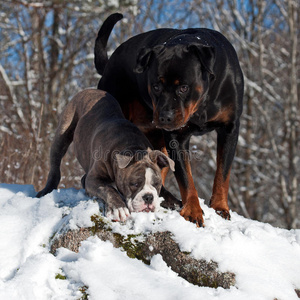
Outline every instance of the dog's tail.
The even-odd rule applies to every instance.
[[[123,18],[123,15],[119,13],[114,13],[107,18],[102,25],[98,33],[98,35],[95,42],[94,53],[94,62],[97,72],[102,76],[106,65],[108,61],[107,50],[106,48],[108,39],[113,28],[116,23]]]

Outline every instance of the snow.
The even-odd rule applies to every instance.
[[[82,243],[78,254],[61,247],[55,256],[49,253],[49,239],[56,233],[69,228],[73,229],[92,226],[91,216],[99,213],[99,203],[86,196],[84,190],[66,189],[54,191],[40,199],[35,198],[36,193],[32,185],[18,185],[0,184],[0,299],[80,299],[84,288],[90,299],[147,299],[151,300],[180,299],[262,300],[267,299],[293,300],[298,298],[294,290],[300,287],[300,230],[288,230],[272,227],[271,225],[247,219],[233,212],[231,221],[224,220],[204,204],[204,200],[200,200],[205,216],[205,228],[198,228],[193,224],[184,220],[177,212],[163,209],[153,213],[134,213],[126,223],[111,223],[113,231],[125,234],[134,234],[169,230],[182,250],[190,252],[193,257],[217,261],[220,271],[230,271],[236,273],[236,286],[229,289],[201,287],[196,286],[181,278],[168,267],[161,256],[157,255],[152,258],[150,266],[144,264],[136,259],[132,259],[119,249],[114,248],[110,242],[104,242],[96,237],[91,237]],[[64,280],[55,277],[58,274],[65,276]]]

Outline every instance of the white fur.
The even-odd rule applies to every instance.
[[[147,168],[145,172],[145,182],[144,186],[140,192],[136,195],[134,199],[129,199],[127,202],[128,207],[131,213],[132,212],[138,212],[142,211],[146,209],[148,210],[155,211],[159,208],[161,201],[158,194],[156,189],[155,188],[152,184],[152,180],[154,173],[154,172],[151,168]],[[153,196],[153,202],[150,204],[146,204],[142,197],[146,194],[152,194]]]

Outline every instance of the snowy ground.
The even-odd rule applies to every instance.
[[[63,248],[59,249],[56,257],[49,253],[49,238],[65,224],[72,228],[79,226],[92,226],[89,216],[100,213],[98,203],[86,197],[83,190],[68,189],[54,192],[40,199],[34,198],[35,192],[33,186],[0,184],[0,299],[79,299],[83,296],[79,289],[85,288],[90,299],[128,299],[132,300],[149,299],[161,300],[202,299],[254,300],[267,299],[289,300],[298,299],[294,289],[300,287],[300,230],[287,230],[275,228],[270,225],[246,219],[232,212],[232,221],[225,221],[200,201],[205,213],[205,228],[196,228],[194,224],[187,222],[176,212],[162,210],[156,213],[136,213],[126,224],[113,223],[114,231],[125,233],[134,233],[170,230],[183,251],[188,251],[196,258],[212,259],[218,263],[221,271],[230,271],[236,274],[237,285],[229,290],[194,286],[183,279],[167,267],[160,255],[153,256],[150,267],[135,259],[130,259],[121,250],[113,248],[109,242],[104,242],[93,236],[83,243],[78,254]],[[65,279],[56,278],[58,274],[65,276]]]

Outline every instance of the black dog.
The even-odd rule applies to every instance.
[[[228,195],[230,171],[235,152],[239,131],[239,119],[242,112],[243,90],[243,76],[235,50],[228,40],[221,33],[207,29],[188,29],[184,30],[168,29],[159,29],[144,33],[133,37],[119,46],[108,61],[106,48],[107,40],[116,22],[123,17],[119,14],[112,14],[103,24],[98,34],[95,45],[95,65],[98,72],[103,75],[99,83],[98,88],[108,91],[119,101],[125,117],[137,125],[148,137],[155,149],[166,149],[171,157],[175,162],[175,175],[181,192],[183,207],[180,214],[188,220],[203,226],[203,218],[192,176],[190,162],[188,156],[189,142],[191,135],[202,135],[213,130],[217,130],[217,167],[210,204],[224,219],[230,219],[228,203]]]

